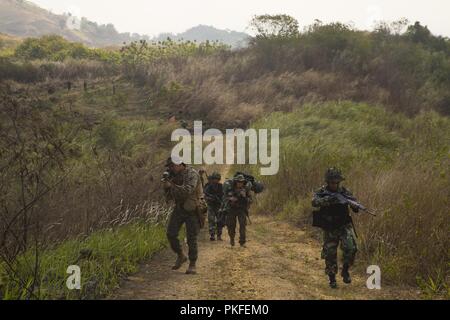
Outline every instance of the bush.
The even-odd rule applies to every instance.
[[[60,62],[70,59],[79,60],[88,59],[112,63],[120,63],[120,55],[118,51],[111,49],[91,49],[80,43],[71,42],[60,36],[54,35],[50,35],[39,38],[27,38],[15,48],[15,52],[14,56],[18,59],[25,61],[42,60]]]

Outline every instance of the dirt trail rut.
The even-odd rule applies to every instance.
[[[421,298],[415,288],[404,288],[383,286],[381,290],[368,290],[365,284],[367,275],[355,271],[353,275],[354,282],[349,286],[345,285],[339,280],[339,287],[336,291],[329,288],[323,269],[324,262],[320,258],[320,244],[305,232],[285,222],[276,221],[268,217],[256,216],[248,229],[248,248],[231,247],[228,242],[228,237],[224,237],[225,242],[210,242],[206,230],[200,234],[199,248],[198,275],[192,276],[185,275],[186,265],[179,271],[172,271],[171,267],[175,259],[175,255],[167,249],[157,254],[141,268],[140,272],[128,278],[123,285],[111,298],[116,299],[158,300],[173,299],[206,300],[211,299],[216,300],[227,299],[238,300],[269,299],[293,299],[297,300],[310,299],[416,299]]]

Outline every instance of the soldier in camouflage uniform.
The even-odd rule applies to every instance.
[[[208,220],[210,236],[210,241],[215,241],[217,233],[217,240],[222,242],[222,237],[223,223],[222,218],[220,212],[219,212],[222,204],[223,192],[223,186],[220,182],[222,178],[220,174],[215,171],[208,179],[208,183],[205,185],[204,192],[205,199],[207,203],[208,207]]]
[[[357,245],[355,239],[355,233],[352,220],[350,213],[348,204],[343,204],[337,200],[333,194],[340,193],[350,199],[357,201],[348,190],[340,185],[344,179],[340,171],[334,167],[327,170],[325,179],[327,184],[315,192],[312,204],[315,209],[314,214],[324,214],[329,222],[326,227],[322,227],[324,234],[324,240],[322,253],[322,257],[325,261],[326,267],[325,271],[329,278],[331,288],[337,288],[336,277],[338,271],[337,250],[340,243],[343,253],[343,266],[341,275],[345,284],[351,284],[351,279],[349,271],[354,262],[357,249]],[[358,212],[358,208],[350,206],[354,212]]]
[[[183,224],[186,225],[187,242],[189,250],[188,254],[190,263],[186,273],[189,274],[196,274],[196,263],[198,256],[198,250],[197,239],[200,228],[199,215],[198,217],[197,210],[199,199],[203,197],[203,190],[199,173],[192,168],[187,166],[178,159],[169,158],[167,162],[168,173],[171,176],[163,178],[165,192],[167,199],[175,200],[175,207],[170,216],[167,229],[167,235],[171,248],[178,256],[172,270],[177,270],[181,268],[183,264],[187,262],[187,258],[184,254],[178,236]]]
[[[223,187],[224,191],[223,206],[223,210],[226,215],[226,222],[230,239],[231,246],[235,246],[235,240],[237,221],[239,222],[239,231],[240,237],[239,242],[241,247],[245,247],[246,241],[246,227],[249,207],[252,202],[251,191],[251,183],[247,181],[243,175],[237,175],[231,180],[226,181]]]

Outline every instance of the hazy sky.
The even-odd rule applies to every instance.
[[[361,29],[370,29],[377,20],[392,21],[404,17],[413,22],[417,20],[428,26],[433,33],[442,35],[450,36],[450,0],[444,0],[332,0],[216,0],[118,0],[31,0],[35,3],[55,13],[71,12],[78,16],[82,16],[99,23],[113,23],[120,32],[134,32],[151,35],[156,35],[162,32],[182,32],[191,27],[201,24],[212,25],[219,28],[240,31],[245,31],[252,16],[256,14],[274,13],[285,13],[293,16],[299,20],[301,26],[310,25],[316,18],[326,22],[336,21],[345,22],[353,22],[355,26]]]

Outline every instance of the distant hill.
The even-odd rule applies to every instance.
[[[246,45],[249,35],[245,33],[228,30],[224,30],[218,29],[212,26],[201,25],[191,28],[184,32],[179,34],[167,33],[160,34],[155,40],[159,41],[167,39],[168,37],[174,40],[186,40],[202,42],[207,41],[205,40],[216,41],[217,40],[221,42],[229,45],[233,47],[241,47]]]
[[[240,46],[246,42],[247,34],[233,31],[221,30],[208,26],[198,26],[178,35],[170,34],[162,34],[155,39],[151,39],[147,36],[134,33],[119,33],[112,24],[100,25],[85,18],[77,19],[67,14],[60,15],[51,13],[51,12],[40,7],[29,1],[23,0],[0,0],[0,32],[17,37],[39,37],[45,35],[53,34],[60,35],[71,41],[80,42],[97,47],[119,45],[125,42],[129,42],[143,39],[148,40],[164,40],[168,37],[174,40],[178,39],[204,41],[208,40],[212,41],[217,40],[235,47]]]
[[[71,41],[82,42],[91,46],[107,46],[120,44],[125,41],[127,42],[147,37],[135,34],[125,33],[119,33],[112,24],[103,25],[99,25],[84,18],[73,20],[72,26],[68,23],[74,18],[69,15],[60,15],[54,14],[47,10],[43,9],[29,1],[21,0],[0,0],[0,32],[19,37],[37,37],[50,34],[55,34],[60,35]]]

